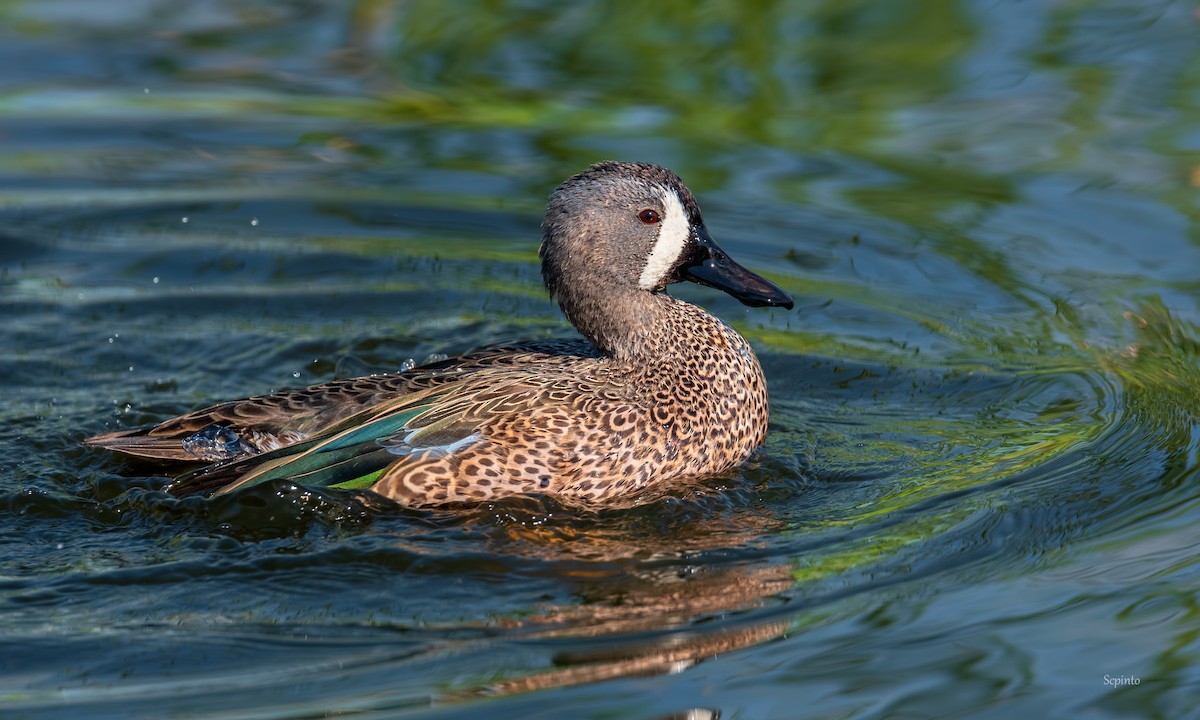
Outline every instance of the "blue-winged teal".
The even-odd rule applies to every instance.
[[[786,292],[734,262],[712,241],[691,192],[672,171],[653,165],[605,161],[565,181],[551,195],[543,223],[540,253],[544,282],[568,319],[588,340],[530,342],[489,347],[399,373],[342,380],[219,404],[145,428],[115,432],[87,439],[86,444],[140,456],[211,464],[182,476],[171,485],[172,492],[227,492],[280,477],[311,485],[366,488],[410,506],[481,500],[522,493],[549,493],[583,505],[624,498],[666,479],[711,475],[743,461],[764,441],[769,414],[763,372],[750,346],[736,331],[704,310],[666,294],[665,287],[685,279],[725,291],[747,305],[793,307]]]

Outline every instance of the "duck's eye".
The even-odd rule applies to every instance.
[[[660,222],[661,218],[658,212],[652,209],[643,209],[638,215],[639,219],[646,224],[655,224]]]

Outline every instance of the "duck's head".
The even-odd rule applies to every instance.
[[[564,181],[551,195],[542,227],[541,259],[544,281],[552,296],[556,297],[570,320],[586,332],[580,321],[585,305],[601,303],[607,298],[615,302],[632,302],[639,294],[663,292],[666,286],[686,280],[723,290],[748,306],[794,307],[792,299],[785,291],[732,260],[714,241],[703,222],[696,200],[680,178],[668,169],[650,164],[603,161]]]

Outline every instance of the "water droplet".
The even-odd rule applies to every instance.
[[[220,461],[229,459],[250,451],[249,447],[245,444],[234,430],[215,424],[210,424],[198,432],[184,439],[182,444],[185,451],[201,460],[210,461]]]
[[[156,276],[152,278],[152,280],[153,284],[157,284],[160,282],[160,278]]]
[[[144,88],[144,94],[149,95],[151,92],[149,88]]]
[[[185,216],[181,218],[181,222],[185,224],[188,223],[189,219],[187,216]]]
[[[302,375],[300,371],[296,371],[292,373],[293,378],[298,378]]]
[[[134,366],[128,366],[128,371],[132,373],[133,371],[134,373]]]
[[[257,218],[252,218],[250,222],[251,227],[252,226],[257,226],[259,222]]]
[[[114,342],[114,338],[109,336],[108,341],[109,344],[113,344]]]
[[[410,358],[403,361],[400,366],[399,371],[404,372],[411,370],[417,365],[414,359]]]
[[[56,544],[56,548],[57,550],[61,550],[64,548],[64,544],[60,542]]]

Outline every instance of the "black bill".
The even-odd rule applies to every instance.
[[[748,270],[733,260],[719,247],[705,228],[701,225],[694,233],[694,252],[692,257],[679,268],[680,278],[724,291],[749,307],[776,306],[791,309],[794,304],[792,298],[778,286]]]

